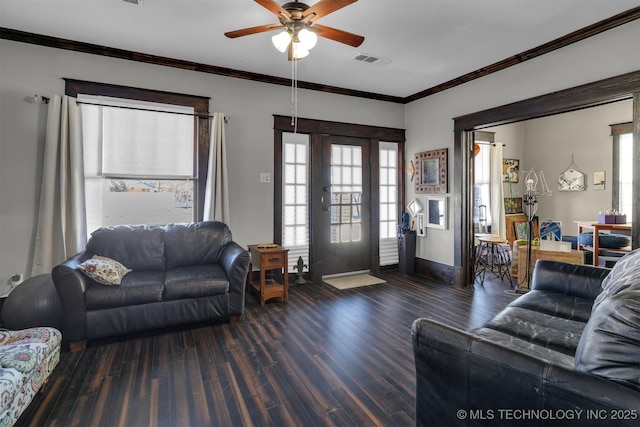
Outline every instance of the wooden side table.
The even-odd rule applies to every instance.
[[[260,297],[260,305],[263,306],[267,300],[274,298],[282,298],[285,303],[288,301],[288,249],[275,245],[256,245],[248,245],[251,256],[251,263],[249,267],[248,290],[252,289],[258,292]],[[273,270],[282,270],[282,283],[280,283],[273,278],[267,278],[267,272]],[[260,273],[259,281],[254,281],[252,271],[253,266],[259,267]]]
[[[574,221],[578,226],[578,236],[586,230],[593,230],[593,246],[587,246],[583,245],[578,242],[578,249],[593,252],[592,264],[598,267],[598,259],[600,252],[613,252],[623,255],[631,251],[631,247],[617,249],[607,248],[601,248],[599,245],[599,234],[600,230],[617,231],[615,230],[632,231],[632,223],[622,224],[602,224],[595,221]]]

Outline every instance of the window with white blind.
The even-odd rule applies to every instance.
[[[398,246],[397,242],[398,210],[398,184],[397,180],[398,172],[397,143],[380,142],[379,151],[379,205],[380,227],[380,266],[389,265],[398,263]]]
[[[613,177],[617,182],[617,202],[614,202],[615,208],[627,216],[627,221],[632,223],[633,219],[632,189],[633,183],[632,179],[633,173],[633,137],[632,133],[619,134],[617,140],[618,145],[617,150],[617,155],[613,162],[617,162],[617,168],[613,168],[617,171],[617,177]]]
[[[493,136],[488,137],[484,137],[476,135],[476,143],[480,148],[479,152],[475,155],[474,164],[474,195],[473,211],[474,229],[476,233],[488,233],[492,224],[491,207],[491,154],[490,145],[493,140]]]
[[[309,136],[304,134],[282,133],[283,143],[283,219],[283,246],[289,250],[289,268],[291,272],[301,255],[305,264],[309,265],[309,184],[308,180],[309,172]]]
[[[81,108],[83,124],[83,140],[85,163],[85,186],[87,206],[87,225],[89,233],[102,226],[128,224],[159,224],[194,221],[194,180],[195,176],[194,145],[195,125],[194,108],[117,98],[79,94],[78,98]]]

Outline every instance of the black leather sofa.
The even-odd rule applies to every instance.
[[[244,311],[245,287],[250,258],[249,252],[233,241],[229,228],[221,222],[206,221],[187,224],[171,224],[164,226],[118,226],[101,228],[93,233],[84,251],[54,268],[52,275],[63,309],[63,340],[68,342],[72,351],[86,347],[87,340],[201,321],[227,322],[239,320]],[[81,271],[78,266],[95,255],[104,256],[119,262],[131,270],[122,279],[120,284],[110,286],[96,282]]]
[[[532,291],[516,299],[497,315],[476,330],[464,331],[424,318],[417,319],[411,328],[416,370],[416,426],[472,426],[481,425],[536,426],[640,426],[640,249],[620,259],[613,270],[544,260],[537,261],[532,278]]]

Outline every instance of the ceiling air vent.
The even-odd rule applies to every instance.
[[[371,55],[364,53],[360,53],[358,54],[351,59],[353,59],[357,61],[372,64],[381,65],[385,65],[391,62],[391,60],[386,58],[382,58]]]
[[[123,2],[135,5],[142,7],[143,5],[143,0],[122,0]]]

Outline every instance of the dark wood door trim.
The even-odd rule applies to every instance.
[[[454,118],[454,187],[453,191],[454,209],[454,285],[465,287],[472,283],[472,277],[469,266],[472,262],[472,204],[468,201],[472,182],[468,176],[469,164],[467,160],[473,150],[473,140],[467,134],[479,129],[568,112],[628,99],[634,99],[634,141],[636,148],[633,174],[636,178],[640,176],[640,79],[640,70],[629,73],[597,81],[583,85]],[[634,248],[640,247],[640,218],[636,214],[633,219],[632,244]],[[637,207],[640,202],[640,180],[634,179],[634,197]]]
[[[397,214],[399,219],[405,205],[405,134],[405,129],[392,128],[303,118],[298,118],[297,131],[301,133],[310,134],[310,163],[320,162],[322,158],[322,135],[354,137],[369,139],[371,151],[371,196],[372,210],[370,231],[372,256],[372,271],[376,272],[379,267],[378,253],[379,249],[379,225],[377,219],[377,209],[373,209],[379,201],[379,179],[377,172],[379,141],[398,143],[398,210]],[[282,243],[282,132],[293,132],[290,116],[274,115],[274,242]],[[321,168],[312,166],[310,178],[310,198],[316,200],[322,196],[325,179],[321,174]],[[314,259],[312,254],[309,261],[310,279],[314,281],[321,281],[322,268],[319,264],[320,260]],[[317,204],[311,204],[309,223],[322,214],[321,207]],[[311,234],[309,243],[310,253],[317,253],[321,245]]]

